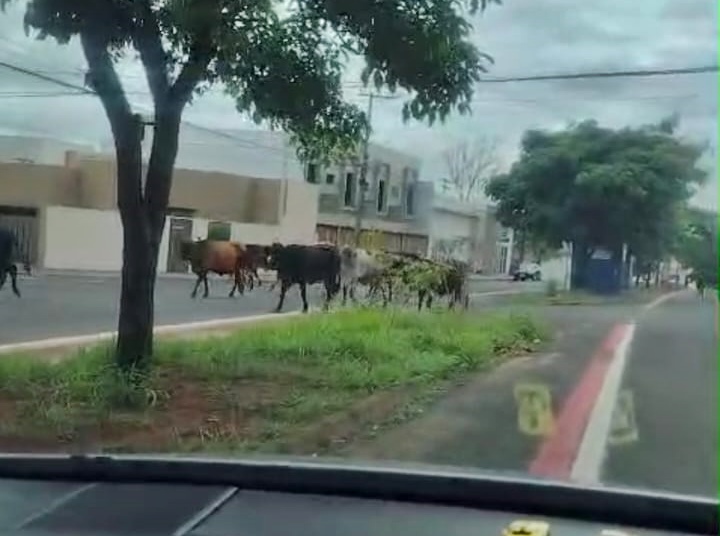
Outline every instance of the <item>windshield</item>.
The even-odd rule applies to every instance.
[[[555,1],[298,2],[107,2],[108,10],[88,10],[81,0],[1,0],[0,75],[0,452],[200,453],[207,456],[298,455],[356,461],[419,462],[559,479],[586,486],[604,484],[714,496],[718,487],[717,205],[717,4],[704,0],[612,2]]]

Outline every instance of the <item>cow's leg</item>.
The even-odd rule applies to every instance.
[[[245,282],[246,274],[244,270],[239,270],[235,277],[236,281],[236,285],[238,292],[243,296],[245,291],[246,286]]]
[[[348,292],[348,287],[347,283],[343,283],[342,286],[342,305],[345,306],[346,304]],[[329,288],[326,280],[326,289],[328,289]]]
[[[428,293],[426,303],[426,307],[427,309],[431,309],[432,304],[433,300],[433,296],[432,293]]]
[[[302,281],[299,285],[300,289],[300,293],[303,305],[303,313],[306,313],[308,310],[308,305],[306,291],[306,283]]]
[[[18,297],[21,297],[21,294],[17,286],[17,268],[13,263],[8,269],[9,274],[11,279],[11,284],[13,293]]]
[[[425,293],[423,290],[419,290],[418,293],[418,311],[421,311],[424,301],[425,297]]]
[[[5,283],[7,278],[8,270],[7,268],[0,270],[0,289],[2,289]]]
[[[194,288],[192,292],[191,293],[191,298],[196,298],[197,292],[200,284],[202,280],[202,276],[201,273],[198,273]]]
[[[208,276],[208,272],[204,272],[202,276],[202,278],[204,285],[204,291],[203,298],[207,298],[209,294],[209,290],[208,279],[207,274]]]
[[[287,291],[291,283],[284,281],[286,280],[281,280],[280,285],[281,283],[280,295],[278,304],[275,310],[276,313],[279,313],[282,309]]]
[[[234,297],[235,291],[237,287],[238,289],[238,279],[240,275],[239,271],[235,271],[233,275],[233,284],[229,294],[229,297]]]
[[[324,308],[325,310],[329,309],[329,304],[331,300],[334,296],[334,281],[331,279],[325,279],[324,283],[325,291],[325,301]]]

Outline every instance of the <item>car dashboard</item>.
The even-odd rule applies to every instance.
[[[385,536],[398,535],[509,536],[601,536],[717,534],[717,503],[711,500],[671,498],[664,501],[646,495],[631,506],[638,518],[632,520],[630,509],[613,508],[613,498],[603,504],[601,495],[586,497],[596,503],[570,517],[553,505],[569,488],[555,488],[556,484],[540,483],[542,494],[533,495],[525,481],[514,481],[519,486],[512,501],[525,498],[525,508],[508,500],[505,478],[466,477],[446,472],[437,474],[433,485],[430,472],[306,464],[262,462],[164,460],[159,466],[148,460],[129,459],[119,463],[102,461],[65,463],[65,470],[75,467],[76,479],[71,479],[61,470],[52,470],[54,460],[45,460],[41,478],[29,474],[29,464],[18,463],[14,469],[0,461],[0,534],[35,535],[139,535],[244,536]],[[196,463],[214,471],[226,482],[214,482]],[[477,496],[494,490],[503,496],[481,497],[488,508],[479,507]],[[666,509],[653,518],[657,505]],[[670,513],[672,504],[683,510]],[[145,481],[133,481],[143,472]],[[547,496],[546,505],[538,497]],[[228,482],[242,476],[236,484]],[[160,476],[168,470],[165,481]]]

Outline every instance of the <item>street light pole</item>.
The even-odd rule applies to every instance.
[[[375,94],[371,92],[369,95],[368,106],[366,114],[368,123],[368,127],[365,133],[362,144],[362,157],[360,170],[359,187],[359,193],[355,215],[354,236],[355,247],[359,247],[362,229],[362,223],[365,201],[365,195],[368,188],[367,175],[369,156],[369,143],[372,121],[373,103]]]

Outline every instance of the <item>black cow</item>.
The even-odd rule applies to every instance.
[[[19,298],[21,294],[17,286],[17,268],[15,263],[19,250],[17,239],[14,233],[8,229],[4,228],[0,228],[0,290],[4,286],[7,276],[10,274],[12,291]],[[30,273],[29,260],[24,260],[23,263],[26,273]]]
[[[327,245],[299,245],[295,244],[283,245],[279,243],[275,243],[266,248],[267,267],[277,271],[277,279],[281,285],[280,299],[274,312],[281,312],[287,290],[294,284],[299,285],[301,297],[303,302],[303,312],[307,312],[308,308],[306,289],[307,284],[323,283],[326,291],[325,309],[327,308],[331,299],[340,290],[340,255],[338,250],[335,246]]]

